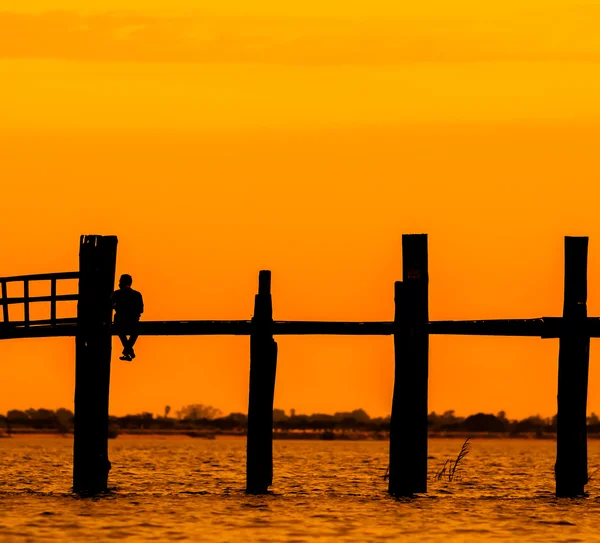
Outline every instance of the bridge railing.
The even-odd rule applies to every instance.
[[[67,301],[78,301],[78,293],[68,294],[58,294],[57,283],[61,281],[79,279],[79,272],[60,272],[8,277],[0,278],[0,302],[2,317],[1,326],[14,328],[19,327],[28,328],[38,326],[49,326],[53,327],[62,324],[72,324],[77,322],[76,317],[68,318],[57,318],[57,303]],[[50,303],[49,319],[30,319],[30,313],[31,305],[37,303]],[[30,296],[30,287],[32,282],[42,282],[47,280],[50,284],[50,295],[36,296]],[[23,305],[23,320],[11,320],[9,309],[10,305]],[[9,283],[23,283],[23,296],[9,297],[8,288]]]

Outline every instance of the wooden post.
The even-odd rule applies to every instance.
[[[8,305],[6,301],[8,297],[8,292],[7,285],[6,281],[0,281],[1,289],[1,294],[3,301],[3,322],[6,326],[9,322],[9,309]]]
[[[272,336],[272,323],[271,272],[264,270],[259,273],[259,289],[255,299],[255,306],[250,339],[250,374],[247,442],[246,493],[261,494],[266,493],[273,480],[273,408],[277,355],[277,345]]]
[[[395,283],[395,317],[396,331],[394,335],[395,357],[395,376],[391,415],[390,438],[389,493],[395,496],[412,496],[415,492],[427,492],[427,466],[428,446],[427,437],[428,393],[428,368],[429,338],[427,328],[428,318],[428,259],[427,234],[403,235],[402,241],[403,253],[403,282]]]
[[[111,297],[114,287],[116,260],[117,237],[81,236],[80,249],[79,294],[77,316],[75,385],[73,492],[88,495],[93,495],[107,490],[110,463],[108,457],[108,417],[111,347],[111,330],[112,312]]]
[[[556,481],[556,496],[561,497],[571,497],[584,495],[584,487],[587,482],[587,435],[586,420],[590,338],[587,326],[587,271],[588,237],[565,237],[565,267],[563,320],[559,344],[557,438],[557,457],[555,469]]]
[[[24,280],[23,292],[24,302],[24,326],[29,328],[30,324],[30,315],[29,292],[29,280]]]

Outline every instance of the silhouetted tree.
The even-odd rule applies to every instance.
[[[273,409],[273,418],[274,422],[278,422],[283,421],[288,419],[287,415],[286,415],[284,410],[280,409]]]
[[[222,412],[218,409],[211,406],[206,406],[202,404],[191,404],[183,407],[176,413],[179,420],[189,420],[194,421],[202,419],[210,420],[222,415]]]
[[[470,432],[505,432],[506,428],[503,422],[495,416],[491,414],[477,413],[479,414],[472,415],[466,418],[463,423],[465,429]]]
[[[55,414],[55,424],[56,430],[60,433],[64,434],[68,432],[72,427],[74,423],[74,417],[73,412],[65,408],[59,408]]]
[[[512,433],[516,434],[520,433],[535,432],[540,435],[545,427],[548,426],[550,421],[542,419],[539,415],[535,415],[522,420],[516,423],[512,429]]]
[[[28,426],[30,423],[30,419],[27,413],[23,411],[19,410],[9,410],[7,414],[7,419],[11,424],[13,426]]]

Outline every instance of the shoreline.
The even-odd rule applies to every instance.
[[[341,441],[389,441],[389,432],[370,432],[348,431],[343,432],[295,431],[274,431],[272,440]],[[109,437],[109,439],[115,439],[119,437],[134,438],[154,437],[188,439],[227,439],[246,438],[246,432],[229,432],[205,430],[181,431],[153,429],[151,430],[131,430],[121,431],[117,434]],[[512,434],[495,432],[428,432],[428,439],[483,439],[506,440],[518,439],[537,440],[556,440],[556,433],[537,434],[533,432]],[[14,430],[9,434],[0,432],[0,439],[24,438],[29,437],[51,438],[62,437],[66,439],[73,439],[73,432],[64,432],[19,428]],[[591,440],[600,439],[600,434],[589,434],[587,438]]]

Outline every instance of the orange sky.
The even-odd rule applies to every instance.
[[[392,320],[393,282],[401,277],[401,233],[427,232],[430,238],[431,319],[518,318],[559,315],[562,309],[563,235],[590,235],[589,313],[600,317],[600,225],[596,219],[600,202],[598,137],[600,126],[600,3],[594,2],[511,0],[493,8],[474,1],[421,3],[304,1],[296,2],[213,0],[198,10],[192,0],[98,1],[53,0],[3,1],[0,23],[0,275],[77,270],[78,236],[84,232],[119,235],[118,273],[130,272],[146,300],[146,319],[249,319],[260,268],[272,269],[275,319]],[[505,411],[512,417],[555,413],[558,341],[537,339],[432,337],[430,361],[430,410],[464,413]],[[117,414],[195,403],[211,403],[226,412],[247,410],[248,338],[141,338],[133,365],[113,360],[111,412]],[[389,414],[393,376],[392,338],[281,338],[275,407],[310,412],[365,408],[372,416]],[[74,340],[68,339],[0,341],[1,380],[0,413],[12,408],[73,406]],[[600,412],[600,376],[596,340],[592,340],[589,410]]]

